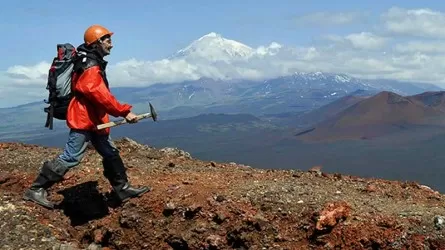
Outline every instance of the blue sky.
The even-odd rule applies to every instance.
[[[109,72],[119,85],[150,84],[156,81],[176,81],[206,76],[203,60],[210,55],[202,55],[198,62],[195,56],[173,61],[161,61],[209,32],[216,32],[224,38],[242,43],[256,50],[265,47],[269,56],[260,58],[273,62],[284,61],[291,51],[295,52],[295,60],[301,61],[290,69],[277,69],[269,74],[260,73],[264,70],[252,64],[261,60],[257,58],[249,60],[249,72],[255,70],[259,73],[248,73],[257,77],[272,77],[293,70],[338,70],[358,76],[369,77],[379,77],[430,82],[443,84],[445,76],[407,70],[417,65],[401,66],[399,62],[408,59],[421,63],[433,63],[441,65],[440,58],[433,58],[429,53],[441,51],[444,34],[434,35],[435,30],[425,33],[422,24],[430,22],[442,29],[445,22],[445,3],[438,1],[301,1],[294,0],[258,1],[251,0],[203,1],[88,1],[62,2],[70,5],[62,5],[57,1],[50,0],[44,1],[4,1],[0,10],[0,30],[2,34],[0,53],[3,59],[0,63],[0,84],[4,88],[0,94],[0,107],[37,100],[46,95],[44,87],[45,68],[55,54],[57,43],[70,42],[77,46],[82,42],[84,30],[91,24],[102,24],[115,32],[113,53],[107,59],[117,72]],[[6,99],[15,91],[22,91],[25,87],[34,94],[14,101]],[[170,74],[168,70],[179,73],[174,79],[165,78],[161,75],[151,78],[142,72]],[[272,54],[270,46],[274,42],[280,44],[281,52]],[[349,63],[339,67],[335,61],[331,61],[334,57],[343,58]],[[10,80],[11,73],[22,76],[26,75],[26,81]],[[392,8],[397,8],[390,16],[386,24],[381,18]],[[380,56],[395,48],[399,50],[389,58]],[[350,68],[359,61],[364,63],[360,70]],[[416,28],[397,27],[397,21]],[[225,70],[235,65],[226,60]],[[410,42],[411,49],[402,49]],[[376,67],[369,71],[363,70],[368,67]],[[193,70],[188,76],[183,72]],[[419,25],[411,25],[411,20]],[[426,14],[419,10],[428,10]],[[328,48],[335,48],[335,53]],[[418,10],[415,14],[408,12]],[[374,44],[363,44],[370,41]],[[419,31],[424,35],[418,36]]]
[[[194,0],[190,1],[149,1],[137,0],[125,2],[116,0],[104,1],[92,1],[80,0],[73,2],[71,6],[59,6],[58,1],[50,0],[42,1],[19,0],[4,2],[0,11],[0,30],[4,38],[0,40],[0,54],[9,59],[0,61],[1,69],[17,64],[31,64],[47,59],[53,55],[55,43],[68,41],[77,44],[81,43],[84,29],[94,23],[104,24],[117,33],[114,38],[116,49],[110,61],[118,61],[133,57],[151,60],[159,59],[172,53],[199,37],[213,31],[221,34],[225,37],[240,41],[251,46],[258,46],[274,41],[289,45],[309,43],[314,36],[333,27],[315,28],[295,25],[294,19],[300,15],[323,11],[328,12],[369,11],[371,15],[376,16],[393,6],[408,8],[430,8],[444,11],[445,4],[438,1],[323,1],[276,0],[272,1],[239,0],[215,1]],[[334,27],[340,33],[351,31],[360,31],[366,23],[344,27]],[[372,23],[374,18],[367,20]]]

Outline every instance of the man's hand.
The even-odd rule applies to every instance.
[[[134,123],[138,122],[137,115],[131,112],[130,113],[129,112],[125,118],[128,123]]]

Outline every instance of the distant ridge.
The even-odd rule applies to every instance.
[[[417,95],[409,96],[403,96],[390,91],[382,91],[373,96],[359,100],[358,97],[345,97],[329,105],[323,107],[312,112],[312,116],[326,117],[325,119],[301,131],[297,132],[298,138],[304,140],[317,140],[358,139],[367,139],[384,135],[408,129],[412,127],[427,126],[445,126],[445,94],[443,91],[433,92],[425,92]],[[338,113],[337,105],[341,104],[345,105],[349,99],[356,102]],[[331,111],[331,116],[327,113]]]

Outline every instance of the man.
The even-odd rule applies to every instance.
[[[47,199],[47,189],[56,183],[62,180],[64,175],[72,168],[78,165],[83,157],[90,141],[96,150],[102,157],[103,173],[110,183],[117,197],[123,202],[131,198],[139,196],[150,190],[150,187],[135,188],[130,185],[127,178],[126,171],[118,150],[114,145],[109,135],[110,129],[97,130],[96,126],[103,123],[109,122],[109,114],[118,117],[123,117],[130,123],[137,123],[137,116],[131,112],[132,105],[119,103],[110,92],[105,71],[107,63],[103,58],[108,55],[113,47],[111,39],[113,33],[104,27],[97,25],[92,25],[84,32],[84,44],[80,45],[77,49],[80,54],[74,65],[74,73],[72,77],[72,91],[74,95],[68,107],[66,124],[70,129],[68,140],[63,152],[56,158],[43,164],[39,174],[32,185],[25,193],[23,198],[36,203],[50,209],[54,208],[54,204]]]

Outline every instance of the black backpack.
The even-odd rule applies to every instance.
[[[43,101],[50,105],[44,108],[44,112],[47,112],[47,118],[45,126],[52,130],[53,128],[53,118],[61,120],[66,120],[68,106],[72,98],[71,80],[75,61],[78,57],[76,49],[73,45],[69,43],[57,44],[58,55],[54,58],[48,73],[47,89],[49,93],[48,99]]]

